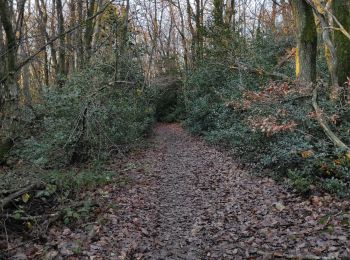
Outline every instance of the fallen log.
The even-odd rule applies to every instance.
[[[259,75],[263,75],[271,77],[276,79],[280,79],[287,82],[293,82],[293,80],[288,76],[284,74],[276,72],[271,72],[264,70],[260,68],[251,67],[250,65],[242,63],[243,62],[236,62],[236,63],[230,66],[229,68],[231,69],[248,71],[248,72]]]
[[[23,194],[36,189],[41,189],[45,187],[46,186],[42,183],[38,182],[38,183],[31,184],[12,193],[0,201],[0,209],[2,212],[4,208],[12,201]]]

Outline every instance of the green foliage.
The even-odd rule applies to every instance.
[[[326,179],[323,183],[323,187],[327,192],[336,194],[340,196],[344,196],[349,194],[348,187],[348,185],[341,180],[340,180],[333,177],[330,179]]]
[[[91,210],[91,201],[87,200],[86,202],[85,200],[82,206],[82,207],[77,208],[69,207],[65,208],[64,211],[63,218],[63,222],[66,224],[76,221],[80,219],[87,219]]]
[[[97,62],[92,66],[71,76],[63,87],[45,89],[42,102],[34,106],[36,117],[34,123],[35,127],[29,136],[17,145],[16,153],[25,160],[40,166],[49,167],[55,167],[91,159],[106,159],[110,153],[131,145],[138,143],[149,130],[153,123],[153,108],[142,91],[143,78],[139,68],[130,61],[124,61],[124,65],[129,71],[122,79],[127,83],[114,83],[114,59],[106,62]]]
[[[174,122],[178,120],[181,116],[182,111],[181,106],[179,102],[180,99],[178,97],[180,92],[178,84],[173,84],[168,86],[153,86],[153,90],[154,100],[153,100],[155,108],[155,117],[157,121],[164,122]]]
[[[308,194],[310,191],[312,187],[312,179],[308,176],[304,174],[306,173],[300,170],[289,170],[287,176],[292,187],[302,194]]]
[[[46,189],[37,193],[37,196],[44,197],[48,197],[57,192],[73,191],[78,194],[82,189],[87,189],[91,187],[95,187],[109,183],[112,179],[115,173],[106,171],[99,171],[91,169],[93,170],[72,171],[64,172],[57,170],[46,172],[40,176],[40,179],[46,183]]]
[[[281,82],[273,82],[264,75],[258,75],[242,69],[231,70],[230,66],[238,60],[244,60],[244,64],[254,68],[277,72],[292,76],[294,64],[290,62],[281,67],[276,67],[279,57],[285,55],[285,49],[291,47],[290,39],[275,40],[271,35],[267,34],[250,41],[235,39],[234,48],[228,49],[225,58],[216,55],[218,46],[214,45],[207,52],[205,60],[190,72],[185,83],[184,93],[186,109],[186,116],[185,125],[193,134],[202,135],[207,142],[224,146],[232,151],[241,158],[242,162],[253,164],[260,169],[270,169],[282,179],[288,177],[290,185],[301,193],[308,194],[316,189],[343,195],[349,190],[350,161],[344,155],[344,151],[337,151],[333,145],[327,138],[315,119],[311,102],[311,96],[312,90],[295,85]],[[319,104],[328,116],[333,129],[344,142],[350,143],[348,132],[350,126],[349,105],[338,106],[326,99],[327,94],[325,90],[320,95]],[[319,68],[322,75],[327,73],[324,64],[324,59],[319,58],[322,62]]]

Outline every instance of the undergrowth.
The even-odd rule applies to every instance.
[[[236,41],[223,57],[211,55],[212,50],[207,50],[208,55],[189,74],[186,79],[184,92],[186,109],[186,119],[183,124],[194,134],[201,135],[209,143],[218,144],[232,150],[234,154],[239,156],[243,163],[254,164],[257,172],[270,172],[279,179],[284,180],[289,186],[306,195],[316,192],[325,192],[334,193],[340,196],[345,196],[349,195],[350,175],[350,160],[345,155],[344,151],[339,151],[327,137],[317,122],[311,100],[313,88],[303,87],[297,83],[281,81],[277,79],[271,81],[271,76],[263,73],[256,73],[243,68],[248,67],[258,68],[263,71],[269,72],[273,71],[283,73],[293,79],[293,62],[289,61],[286,65],[280,68],[276,68],[276,62],[280,53],[273,51],[260,51],[254,54],[255,46],[260,50],[274,49],[285,49],[293,44],[285,40],[275,41],[267,37],[263,39],[254,39],[243,44]],[[348,132],[350,128],[349,114],[350,104],[344,101],[335,103],[329,100],[327,94],[327,83],[319,80],[320,90],[318,102],[335,133],[346,143],[350,143],[350,138]],[[237,61],[244,60],[244,65],[237,67]],[[321,64],[325,63],[320,54],[319,59]],[[321,76],[328,73],[321,71]]]
[[[114,83],[114,60],[102,62],[98,60],[91,66],[72,75],[63,87],[53,87],[45,89],[41,101],[33,105],[32,120],[27,126],[29,130],[25,133],[23,138],[16,143],[13,155],[27,162],[43,167],[55,168],[74,163],[90,160],[101,160],[108,159],[110,154],[129,148],[141,142],[153,125],[153,106],[148,100],[147,93],[142,91],[144,82],[141,70],[134,64],[123,64],[129,66],[132,73],[128,72],[122,79]]]

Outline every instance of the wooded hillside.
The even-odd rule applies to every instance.
[[[247,171],[264,178],[273,178],[286,190],[304,198],[328,196],[341,201],[349,197],[350,185],[350,2],[346,0],[79,0],[0,0],[0,259],[15,255],[15,248],[24,241],[39,240],[55,225],[88,222],[96,206],[95,193],[111,183],[118,183],[120,189],[132,190],[128,185],[133,181],[123,173],[135,170],[133,161],[135,151],[147,152],[152,145],[153,128],[160,123],[179,123],[190,133],[208,144],[224,150]],[[174,141],[171,134],[160,131],[169,142]],[[343,247],[342,255],[350,254]],[[320,255],[326,256],[326,248]]]

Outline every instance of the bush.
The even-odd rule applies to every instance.
[[[220,144],[233,151],[243,162],[252,163],[259,169],[272,169],[274,173],[281,177],[288,177],[292,187],[304,194],[308,194],[312,186],[327,192],[344,195],[350,186],[350,176],[349,159],[344,156],[344,151],[337,151],[334,146],[328,139],[317,122],[311,100],[312,89],[295,84],[278,81],[272,81],[262,73],[258,75],[245,70],[233,70],[227,69],[238,60],[244,60],[246,65],[266,71],[273,71],[276,67],[277,60],[276,53],[283,54],[275,51],[290,45],[289,40],[277,42],[268,37],[253,39],[244,46],[237,41],[238,47],[228,51],[225,58],[212,55],[216,51],[208,51],[204,61],[196,66],[188,76],[185,85],[184,93],[186,109],[186,116],[185,125],[192,133],[203,136],[206,141],[213,144]],[[346,143],[350,143],[348,132],[350,127],[349,116],[349,104],[335,104],[327,99],[326,87],[319,94],[319,104],[328,116],[331,126],[338,136]],[[290,62],[276,72],[292,75],[293,64]],[[319,68],[326,71],[326,65]],[[322,75],[327,73],[322,70]]]
[[[129,63],[128,67],[134,70],[123,79],[126,83],[114,83],[114,74],[113,59],[109,62],[98,63],[80,72],[76,73],[61,87],[48,88],[44,90],[42,102],[33,106],[36,116],[34,123],[35,127],[26,138],[17,144],[15,152],[21,158],[37,165],[48,167],[56,167],[75,162],[85,161],[89,159],[102,159],[107,158],[109,153],[116,151],[134,144],[138,143],[149,130],[153,123],[153,107],[147,100],[146,94],[141,91],[143,83],[141,70]]]

